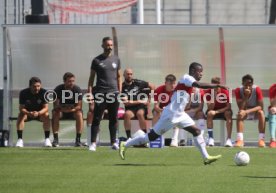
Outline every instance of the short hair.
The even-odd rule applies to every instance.
[[[189,73],[193,70],[194,70],[198,67],[202,67],[202,65],[196,62],[194,62],[190,64],[189,69]]]
[[[107,41],[112,40],[112,38],[107,36],[108,37],[104,37],[102,40],[102,43],[105,43]]]
[[[170,74],[166,76],[165,79],[166,82],[172,82],[176,81],[176,77],[172,74]]]
[[[242,82],[245,82],[247,80],[251,80],[252,84],[254,81],[253,76],[249,74],[247,74],[242,77]]]
[[[68,78],[75,77],[75,75],[74,74],[70,72],[66,72],[63,76],[63,81],[65,82]]]
[[[36,83],[41,83],[41,80],[37,77],[31,77],[29,81],[29,86],[31,86]]]
[[[211,83],[216,84],[220,84],[221,82],[219,81],[221,81],[220,77],[214,77],[211,79]]]

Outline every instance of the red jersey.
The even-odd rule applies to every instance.
[[[228,103],[230,103],[229,91],[225,89],[221,88],[219,88],[217,93],[216,96],[212,96],[212,93],[214,93],[214,92],[210,92],[214,89],[209,89],[205,90],[205,94],[207,102],[212,102],[213,100],[215,104],[214,106],[214,110],[216,110],[226,107]]]
[[[165,85],[162,85],[155,89],[154,94],[155,92],[154,96],[154,100],[155,102],[159,102],[159,107],[162,108],[168,105],[170,101],[171,97],[173,93],[173,91],[170,92],[166,90],[166,89]]]
[[[276,84],[273,84],[269,89],[269,98],[272,99],[276,98]]]

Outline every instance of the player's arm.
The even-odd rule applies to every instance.
[[[120,68],[117,72],[117,79],[118,89],[121,94],[122,91],[122,79],[121,72]]]
[[[226,107],[219,109],[216,110],[216,113],[224,113],[226,111],[231,109],[231,104],[229,103],[227,103]]]
[[[48,105],[46,102],[45,104],[43,104],[42,108],[39,112],[38,110],[38,116],[42,115],[48,112]]]
[[[228,89],[228,87],[218,84],[207,83],[195,81],[195,82],[192,83],[192,87],[203,88],[201,89],[215,88],[219,88]]]
[[[92,93],[92,88],[93,86],[96,73],[95,70],[91,69],[90,72],[90,74],[88,82],[88,87],[87,91],[88,93]]]
[[[30,112],[26,109],[25,105],[21,104],[19,106],[19,110],[20,112],[29,116],[30,116]]]
[[[75,112],[81,110],[82,108],[82,100],[79,100],[77,104],[73,107],[71,112]]]

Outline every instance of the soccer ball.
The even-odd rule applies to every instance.
[[[237,166],[245,166],[249,164],[250,160],[249,154],[244,151],[240,151],[235,154],[234,161]]]

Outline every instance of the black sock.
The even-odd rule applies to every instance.
[[[50,131],[44,131],[45,137],[45,138],[49,138],[50,134]]]
[[[131,131],[130,130],[126,130],[126,134],[127,138],[131,138]]]
[[[58,140],[58,133],[54,133],[53,136],[54,134],[54,139],[57,140]]]
[[[81,134],[82,133],[77,133],[76,136],[76,141],[79,142],[80,142]]]
[[[21,130],[17,130],[18,139],[22,139],[23,133],[23,131]]]

